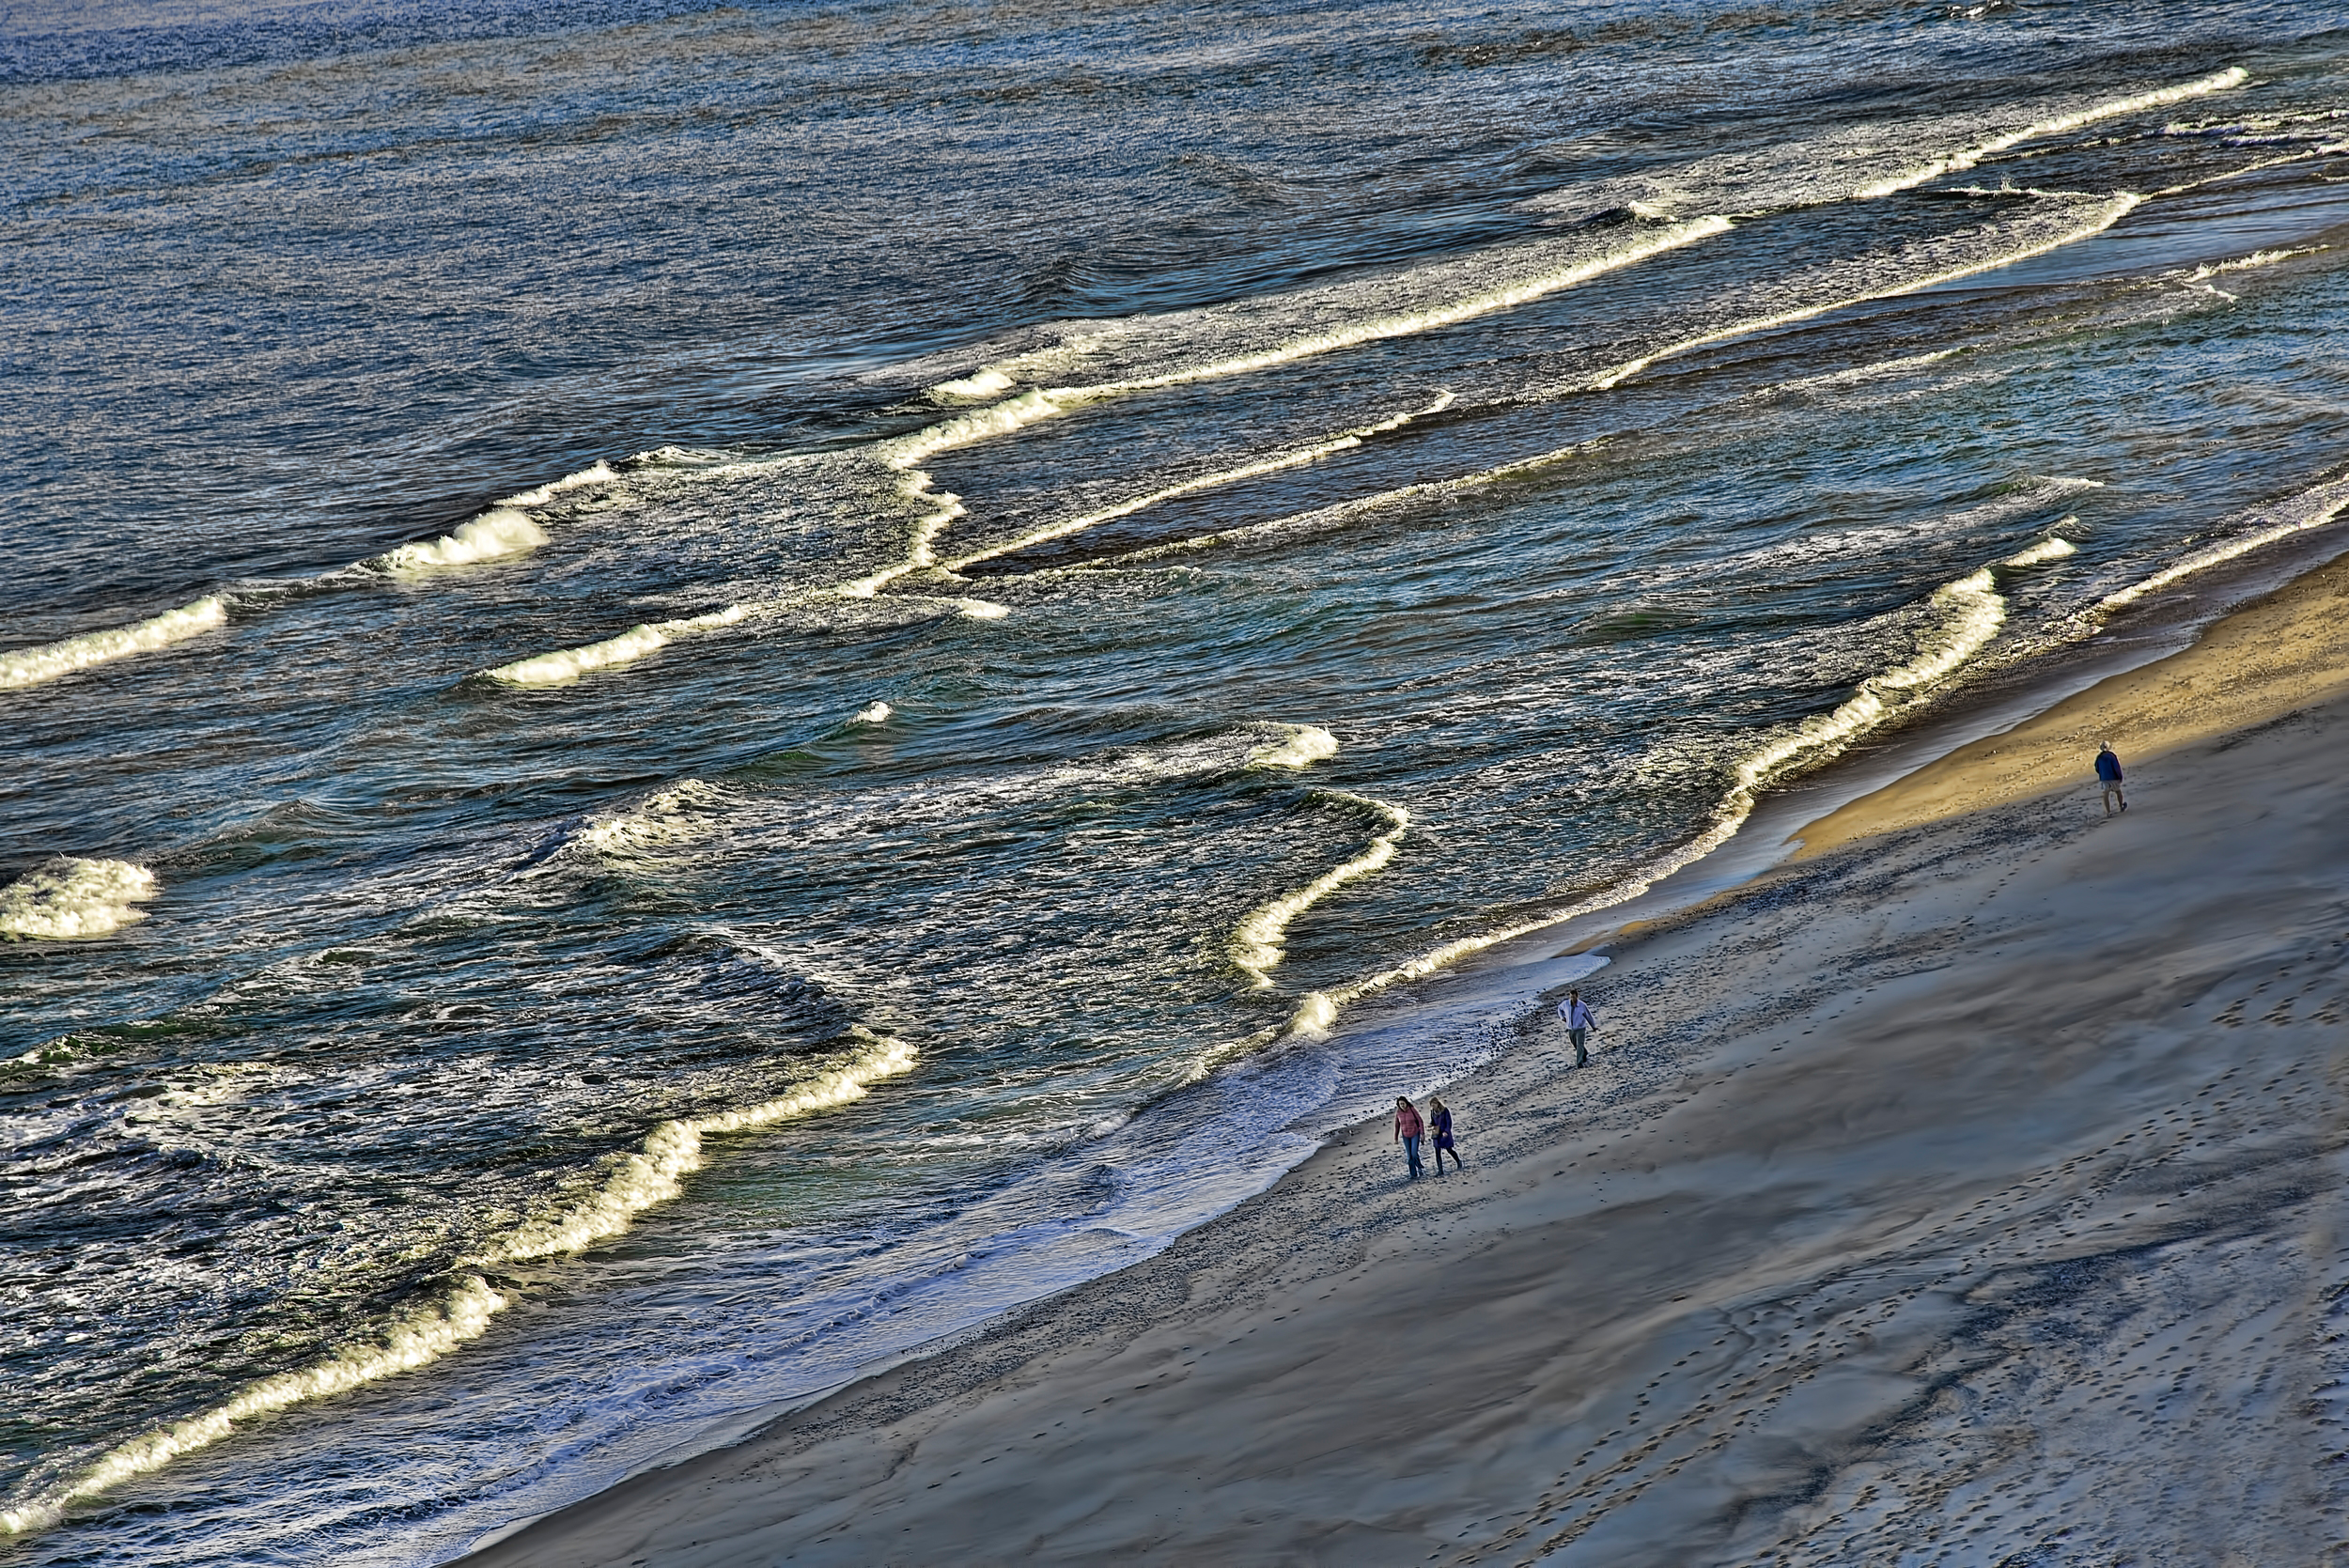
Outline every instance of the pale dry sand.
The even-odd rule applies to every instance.
[[[2349,699],[2276,708],[2332,678],[2320,667],[2203,729],[2114,734],[2131,763],[2131,812],[2102,816],[2077,737],[2217,684],[2220,704],[2260,649],[2221,631],[2198,649],[2076,699],[2029,735],[1983,744],[1850,819],[1907,828],[1781,869],[1737,898],[1645,934],[1595,980],[1603,1054],[1577,1072],[1550,1023],[1455,1093],[1470,1172],[1407,1185],[1383,1126],[1351,1129],[1270,1190],[1143,1265],[1058,1296],[951,1351],[869,1380],[728,1449],[637,1479],[477,1554],[476,1565],[1197,1563],[2286,1565],[2342,1560],[2349,1244],[2341,1220],[2349,1104],[2349,822],[2341,786]],[[2046,796],[2028,744],[2079,781]],[[2340,572],[2292,590],[2326,614]]]

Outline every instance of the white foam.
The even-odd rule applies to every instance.
[[[208,597],[128,627],[86,633],[50,644],[0,653],[0,690],[44,683],[73,672],[141,652],[153,651],[215,629],[226,622],[227,602],[221,597]]]
[[[2000,565],[2013,568],[2024,568],[2077,554],[2077,547],[2069,541],[2059,536],[2051,536],[2004,560]],[[2077,517],[2068,517],[2054,526],[2061,527],[2077,521]]]
[[[918,1055],[908,1043],[851,1026],[868,1048],[850,1061],[784,1095],[741,1110],[661,1123],[646,1137],[640,1149],[612,1157],[589,1191],[567,1205],[529,1220],[500,1240],[477,1261],[484,1266],[573,1252],[624,1233],[641,1211],[680,1195],[682,1177],[703,1167],[705,1137],[754,1129],[862,1099],[877,1081],[912,1070]]]
[[[460,1281],[443,1302],[394,1318],[372,1343],[354,1345],[311,1366],[252,1382],[224,1404],[115,1448],[63,1487],[0,1512],[0,1532],[23,1533],[53,1525],[69,1506],[230,1436],[237,1422],[343,1392],[432,1362],[485,1331],[491,1317],[509,1303],[476,1275]]]
[[[722,788],[699,780],[688,779],[651,794],[630,811],[592,818],[576,842],[587,849],[604,858],[626,861],[654,858],[661,851],[699,841],[713,831],[712,814],[732,803],[732,798]]]
[[[862,723],[879,724],[887,722],[894,710],[891,705],[884,701],[877,701],[857,711],[853,721]]]
[[[148,869],[127,862],[60,857],[38,867],[0,892],[0,939],[86,939],[101,938],[146,917],[132,906],[160,894],[159,881]]]
[[[2319,244],[2273,250],[2262,250],[2238,258],[2199,266],[2186,275],[2183,281],[2192,283],[2225,273],[2271,266],[2298,256],[2319,253],[2331,249],[2328,245]]]
[[[569,684],[587,672],[632,662],[676,640],[739,623],[760,607],[737,605],[696,616],[639,625],[611,639],[529,658],[483,672],[490,677],[512,685],[531,688]]]
[[[2109,197],[2088,199],[2078,205],[2086,210],[2050,231],[2021,239],[2022,232],[2036,223],[2018,223],[2004,226],[2019,242],[1955,260],[1951,253],[1972,248],[1982,237],[1997,231],[1983,226],[1910,246],[1878,263],[1890,275],[1886,282],[1813,304],[1741,319],[1686,338],[1620,365],[1588,383],[1595,390],[1609,390],[1658,362],[1711,345],[1801,322],[1864,303],[1916,292],[2013,265],[2102,233],[2144,201],[2142,196],[2123,192]]]
[[[1212,472],[1143,494],[1104,509],[1049,524],[1007,541],[948,561],[944,568],[957,573],[978,564],[1090,529],[1100,523],[1129,516],[1171,499],[1307,464],[1334,454],[1360,446],[1370,436],[1390,432],[1450,407],[1455,397],[1448,390],[1425,407],[1341,433],[1322,442],[1279,453],[1237,467]]]
[[[620,476],[604,461],[599,460],[587,468],[520,492],[499,504],[506,507],[537,507],[545,505],[558,494],[598,484],[617,483]]]
[[[1306,725],[1288,727],[1281,740],[1256,748],[1249,753],[1248,767],[1265,766],[1301,768],[1337,753],[1339,745],[1334,736],[1325,729]]]
[[[1343,791],[1321,791],[1315,798],[1340,802],[1368,812],[1383,821],[1385,827],[1360,854],[1298,890],[1268,903],[1248,914],[1237,926],[1228,944],[1235,965],[1251,976],[1254,988],[1268,988],[1272,984],[1269,973],[1283,958],[1285,930],[1297,917],[1348,882],[1383,868],[1394,856],[1410,822],[1408,811],[1384,801]]]
[[[467,521],[444,536],[403,545],[377,558],[375,564],[389,571],[403,572],[465,565],[527,552],[546,543],[546,536],[527,514],[504,505]]]
[[[2106,597],[2091,612],[2092,617],[2116,610],[2167,587],[2186,577],[2249,553],[2282,539],[2332,522],[2349,505],[2349,475],[2316,486],[2286,500],[2242,514],[2248,530],[2195,551],[2153,575]]]
[[[2019,128],[1983,139],[1961,150],[1924,163],[1852,193],[1859,199],[1873,199],[1912,188],[1950,173],[1970,169],[1983,160],[2027,142],[2063,134],[2104,119],[2122,116],[2242,85],[2249,74],[2240,67],[2229,67],[2190,81],[2120,99],[2106,101],[2033,121]]]
[[[1010,614],[1009,607],[997,602],[970,598],[961,598],[953,601],[959,614],[968,619],[988,621],[1003,619]]]

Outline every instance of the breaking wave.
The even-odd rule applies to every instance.
[[[82,634],[47,644],[0,653],[0,690],[40,684],[86,668],[143,652],[153,651],[222,627],[227,620],[228,600],[213,595],[127,627]]]
[[[102,938],[146,916],[132,905],[153,899],[161,893],[158,879],[148,868],[119,861],[59,857],[37,868],[0,892],[0,939],[61,940]]]
[[[1231,938],[1230,950],[1235,965],[1251,977],[1254,988],[1269,988],[1272,984],[1269,971],[1283,961],[1286,928],[1299,916],[1346,883],[1381,869],[1392,860],[1411,820],[1407,810],[1380,800],[1343,791],[1317,791],[1313,798],[1359,808],[1385,824],[1362,852],[1303,887],[1258,908],[1239,922]]]

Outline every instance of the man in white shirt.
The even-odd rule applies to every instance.
[[[1588,1032],[1595,1027],[1595,1017],[1589,1006],[1582,1001],[1578,988],[1570,988],[1565,999],[1558,1006],[1558,1014],[1567,1026],[1568,1036],[1576,1054],[1576,1067],[1587,1065],[1589,1058],[1585,1046]]]

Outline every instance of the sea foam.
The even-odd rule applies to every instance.
[[[60,857],[44,863],[0,892],[0,939],[60,940],[101,938],[146,917],[132,906],[153,899],[160,893],[158,879],[148,868],[119,861]]]
[[[396,1316],[377,1335],[310,1366],[252,1382],[222,1405],[116,1447],[61,1488],[25,1499],[0,1513],[0,1531],[22,1533],[54,1525],[68,1507],[230,1436],[238,1422],[342,1392],[431,1363],[487,1329],[490,1318],[509,1302],[476,1275],[461,1279],[442,1302]]]
[[[28,648],[0,652],[0,690],[48,682],[75,671],[143,652],[153,651],[221,627],[227,620],[227,600],[218,596],[205,598],[131,626],[91,632]]]
[[[1350,806],[1373,815],[1383,827],[1361,853],[1301,888],[1261,906],[1239,922],[1231,938],[1230,950],[1235,965],[1251,977],[1254,988],[1268,988],[1272,984],[1269,971],[1283,961],[1286,929],[1297,917],[1348,882],[1380,870],[1393,859],[1411,820],[1406,809],[1374,799],[1342,791],[1317,791],[1314,798]]]
[[[484,1266],[573,1252],[624,1233],[639,1212],[680,1195],[682,1177],[702,1168],[704,1138],[754,1129],[863,1098],[877,1081],[913,1070],[918,1053],[906,1042],[850,1026],[865,1048],[849,1061],[780,1096],[738,1110],[662,1122],[648,1134],[638,1150],[613,1157],[584,1194],[521,1225],[497,1242],[477,1261]]]

